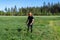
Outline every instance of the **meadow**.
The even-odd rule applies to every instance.
[[[34,16],[34,21],[35,19],[33,27],[33,32],[31,33],[32,32],[27,32],[27,25],[26,24],[27,16],[0,16],[0,40],[60,40],[60,17],[58,16]]]

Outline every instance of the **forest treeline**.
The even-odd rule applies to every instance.
[[[59,2],[54,4],[52,3],[48,3],[47,5],[44,1],[43,6],[37,7],[39,6],[35,7],[24,7],[26,8],[22,7],[17,9],[17,8],[16,4],[14,7],[8,8],[6,7],[4,10],[6,11],[0,11],[0,15],[5,16],[25,16],[30,12],[34,13],[32,14],[37,16],[41,16],[45,15],[43,16],[55,15],[60,15],[60,3]]]

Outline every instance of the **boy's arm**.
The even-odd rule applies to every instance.
[[[32,19],[32,21],[30,25],[32,25],[34,23],[34,19]]]
[[[33,18],[32,23],[34,23],[34,19]]]

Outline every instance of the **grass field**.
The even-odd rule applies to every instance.
[[[27,27],[25,22],[26,22],[27,17],[25,16],[15,16],[17,17],[13,16],[7,16],[3,17],[5,16],[0,16],[0,40],[60,40],[60,17],[58,16],[59,17],[55,16],[57,17],[53,16],[36,16],[34,17],[35,21],[33,27],[33,32],[32,33],[28,32],[27,34]]]

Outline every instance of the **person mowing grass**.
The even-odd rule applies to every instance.
[[[27,22],[27,28],[28,26],[27,31],[28,32],[30,28],[32,34],[33,22],[34,24],[34,18],[31,12],[29,12],[27,20],[26,24]]]

